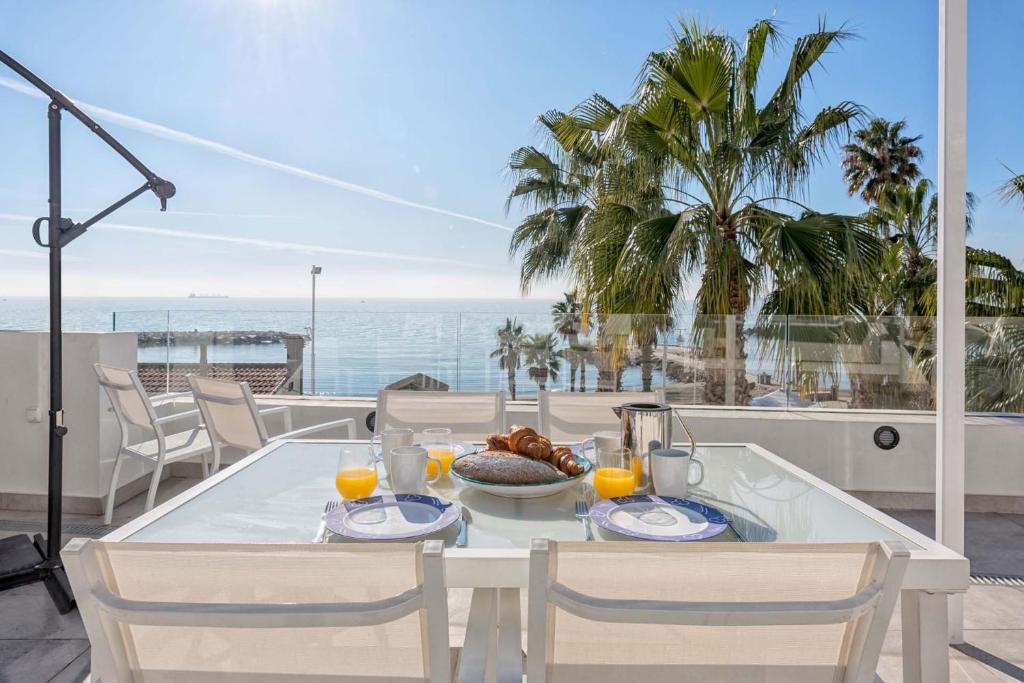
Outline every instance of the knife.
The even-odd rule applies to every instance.
[[[469,511],[460,505],[460,514],[461,524],[456,541],[456,547],[466,547],[468,540],[468,528],[470,521]]]

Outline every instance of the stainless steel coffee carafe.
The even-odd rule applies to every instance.
[[[654,493],[650,451],[671,446],[672,426],[672,407],[666,404],[642,402],[628,403],[612,409],[621,421],[622,448],[628,449],[633,458],[633,469],[635,474],[641,475],[641,467],[635,463],[642,463],[642,474],[636,483],[636,493]]]

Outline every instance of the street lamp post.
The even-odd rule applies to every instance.
[[[310,330],[311,344],[311,352],[310,357],[311,361],[310,376],[310,390],[312,394],[316,394],[316,363],[315,334],[316,330],[315,326],[316,316],[316,276],[322,273],[322,267],[314,265],[311,269],[312,290],[311,299],[311,326]]]

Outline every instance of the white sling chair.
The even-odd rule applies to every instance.
[[[803,545],[706,543],[672,544],[630,542],[566,543],[535,539],[531,550],[527,661],[527,683],[598,683],[690,681],[740,683],[758,681],[871,683],[910,554],[899,542]]]
[[[556,442],[567,442],[580,441],[590,438],[596,431],[618,429],[620,424],[612,409],[625,403],[640,402],[651,402],[662,403],[664,397],[662,392],[561,392],[541,391],[538,395],[539,431]]]
[[[73,539],[61,554],[91,645],[91,683],[248,681],[274,683],[305,680],[451,683],[452,679],[442,541],[413,544],[154,544]]]
[[[489,392],[465,392],[382,390],[378,392],[375,423],[375,435],[381,435],[385,429],[410,428],[417,432],[433,427],[447,427],[451,429],[454,440],[482,441],[488,434],[504,430],[505,424],[505,397],[503,391]]]
[[[135,372],[130,370],[94,364],[96,374],[109,399],[120,428],[121,440],[112,473],[104,513],[104,524],[111,525],[118,480],[124,458],[128,456],[154,466],[144,509],[148,511],[153,507],[164,465],[201,456],[204,476],[207,472],[207,455],[212,449],[207,433],[198,425],[199,412],[195,410],[159,417]],[[178,433],[165,434],[165,425],[191,419],[194,426]],[[151,438],[138,442],[133,439],[140,431]],[[165,394],[164,398],[176,397],[180,394]]]
[[[232,382],[193,374],[189,374],[187,378],[209,434],[213,452],[213,472],[219,471],[222,447],[234,447],[249,454],[274,441],[300,438],[319,432],[345,427],[348,439],[355,439],[356,427],[354,419],[346,418],[292,430],[290,414],[287,405],[260,410],[247,382]],[[262,417],[279,412],[285,414],[286,433],[270,436]]]

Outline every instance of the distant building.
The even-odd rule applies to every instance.
[[[449,385],[423,373],[417,373],[396,381],[384,387],[389,390],[432,391],[449,391]]]

